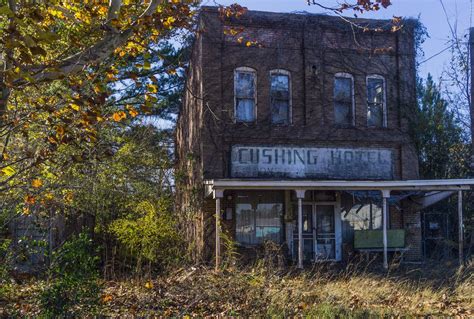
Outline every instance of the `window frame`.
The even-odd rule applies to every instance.
[[[275,126],[279,126],[292,125],[293,123],[292,99],[292,81],[291,72],[287,70],[283,69],[274,69],[269,71],[269,79],[270,79],[269,83],[270,99],[270,117],[271,124]],[[289,95],[288,104],[288,122],[287,124],[283,124],[273,123],[272,100],[271,102],[272,97],[271,80],[273,75],[284,75],[288,76],[288,91]]]
[[[234,69],[233,77],[234,93],[234,123],[246,123],[248,124],[253,123],[257,123],[257,88],[257,70],[253,68],[244,66],[242,67],[238,67]],[[254,120],[252,121],[246,121],[238,120],[237,113],[237,87],[236,83],[237,73],[249,73],[253,74],[254,78],[254,97],[253,95],[254,103]]]
[[[387,89],[386,80],[384,76],[377,74],[371,74],[366,76],[366,105],[367,127],[370,128],[387,128],[388,126],[387,111]],[[382,114],[383,118],[382,121],[382,125],[381,127],[370,125],[369,124],[368,110],[369,104],[368,97],[369,79],[377,79],[382,80],[383,84],[383,93]]]
[[[355,84],[354,77],[352,74],[344,72],[339,72],[334,74],[333,83],[333,104],[334,120],[334,124],[341,127],[355,127],[356,125],[356,116],[355,95]],[[350,79],[351,81],[351,87],[352,117],[351,123],[349,126],[344,124],[340,124],[335,122],[335,107],[334,90],[336,78],[343,78]]]

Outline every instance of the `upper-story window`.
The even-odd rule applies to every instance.
[[[272,124],[277,124],[286,125],[291,123],[291,84],[290,73],[285,70],[272,70],[270,73],[270,78],[271,86],[270,90],[271,102],[271,118]]]
[[[236,122],[254,122],[256,118],[256,72],[254,69],[246,67],[240,67],[235,70],[234,75],[235,110],[235,118]]]
[[[334,80],[334,87],[333,91],[334,97],[334,110],[335,124],[345,126],[351,126],[355,125],[355,118],[354,87],[354,82],[352,74],[342,73],[336,73]]]
[[[385,80],[382,76],[376,75],[371,75],[367,77],[367,123],[369,127],[387,127],[386,95]]]

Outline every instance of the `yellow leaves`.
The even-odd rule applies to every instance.
[[[9,177],[14,175],[16,172],[14,168],[10,166],[7,166],[5,167],[1,170],[2,174]]]
[[[145,283],[145,288],[150,289],[152,289],[154,287],[152,282],[150,281],[149,281]]]
[[[45,194],[44,198],[47,200],[51,200],[55,197],[54,196],[52,193],[49,193]]]
[[[173,24],[176,20],[176,18],[172,16],[168,17],[163,23],[163,26],[166,28],[171,28]]]
[[[78,104],[72,103],[68,106],[71,106],[69,107],[75,111],[79,111],[80,110],[80,106]]]
[[[48,9],[48,13],[54,17],[62,19],[66,18],[65,17],[64,13],[59,9],[55,7],[49,7]]]
[[[69,204],[73,202],[72,201],[74,197],[74,195],[72,191],[70,191],[66,190],[68,191],[63,191],[64,195],[63,197],[65,202]]]
[[[40,179],[34,179],[31,184],[33,188],[40,188],[43,184],[42,180]]]
[[[108,12],[108,7],[103,5],[99,5],[97,9],[97,13],[102,16],[106,16]]]
[[[123,111],[118,111],[120,112],[116,112],[112,115],[112,119],[116,122],[119,122],[126,118],[127,116],[125,112]]]
[[[24,208],[23,206],[22,214],[27,216],[31,214],[30,208],[25,206]]]
[[[133,106],[129,105],[126,106],[126,107],[129,113],[132,118],[136,117],[139,113]]]
[[[149,61],[145,61],[143,67],[144,70],[149,70],[151,67],[151,65]]]
[[[154,84],[148,84],[147,87],[148,92],[153,93],[157,93],[158,91],[158,86]]]

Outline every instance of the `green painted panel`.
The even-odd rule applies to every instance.
[[[355,230],[354,233],[354,248],[359,249],[370,249],[383,248],[383,234],[382,230]],[[401,229],[392,229],[387,231],[388,248],[405,248],[405,230]]]

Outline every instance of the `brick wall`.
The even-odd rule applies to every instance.
[[[265,13],[252,11],[238,19],[221,20],[216,8],[203,7],[199,21],[199,31],[194,42],[183,105],[178,118],[176,141],[177,171],[176,185],[177,189],[176,201],[184,234],[189,244],[189,249],[196,260],[210,259],[214,250],[214,241],[206,239],[214,237],[215,200],[203,199],[203,179],[229,178],[229,163],[231,147],[235,144],[260,145],[297,145],[329,147],[359,147],[388,148],[394,152],[394,179],[415,179],[419,177],[417,155],[408,133],[408,119],[415,105],[415,73],[414,22],[409,20],[400,32],[363,32],[353,31],[351,26],[335,16]],[[251,67],[257,71],[257,122],[244,124],[234,122],[234,70],[238,67]],[[284,69],[291,73],[292,120],[290,125],[276,126],[271,124],[270,116],[269,73],[275,69]],[[342,128],[335,125],[332,99],[334,74],[339,72],[352,73],[355,83],[355,126],[351,128]],[[367,128],[366,77],[369,73],[385,76],[387,96],[387,128]],[[419,215],[414,213],[393,223],[398,227],[414,225],[419,221]],[[390,21],[372,20],[356,20],[361,24],[384,28],[390,27]],[[412,227],[408,241],[414,248],[421,232]],[[228,28],[243,28],[243,32],[235,36],[229,35]],[[247,47],[246,41],[255,41],[259,45]],[[231,229],[233,221],[228,221],[223,226]],[[238,37],[243,37],[244,41],[239,44]]]
[[[201,19],[203,28],[202,39],[202,70],[203,94],[205,109],[201,134],[204,179],[229,177],[229,165],[230,149],[233,144],[282,144],[343,147],[381,147],[393,149],[394,157],[394,179],[418,179],[418,164],[415,150],[408,134],[408,124],[406,116],[414,106],[415,78],[413,36],[413,23],[407,22],[405,30],[395,33],[352,33],[349,25],[337,18],[314,15],[297,15],[250,12],[247,17],[223,23],[214,9],[204,9]],[[235,68],[244,66],[257,70],[257,121],[253,123],[234,123],[234,91],[233,84]],[[292,92],[292,125],[272,126],[270,119],[269,72],[275,69],[283,69],[291,72]],[[356,126],[352,128],[342,128],[335,126],[332,96],[334,75],[339,72],[345,72],[354,75],[355,85]],[[367,128],[366,75],[377,74],[385,76],[387,88],[387,128]],[[225,35],[223,30],[232,26],[236,28],[243,26],[245,31],[235,36]],[[246,47],[246,40],[257,41],[259,46]],[[237,40],[238,36],[245,38],[241,45]]]

